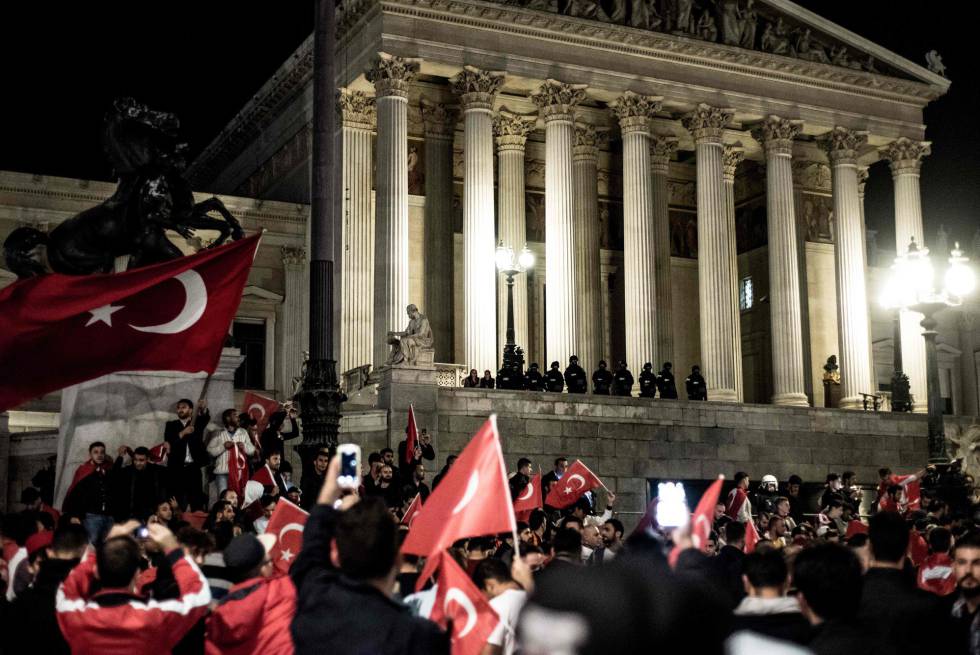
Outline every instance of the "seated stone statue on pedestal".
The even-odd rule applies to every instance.
[[[391,330],[388,334],[388,343],[392,346],[386,365],[390,366],[432,364],[433,337],[429,321],[418,309],[413,303],[407,306],[407,313],[410,320],[405,331],[399,332]]]

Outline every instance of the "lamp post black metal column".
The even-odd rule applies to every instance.
[[[939,374],[936,327],[939,325],[934,316],[937,311],[948,306],[944,303],[925,303],[915,306],[915,310],[923,313],[924,317],[920,323],[923,328],[923,336],[925,340],[928,408],[928,448],[930,464],[941,464],[949,462],[949,457],[946,447],[944,428],[943,412]]]
[[[533,254],[526,247],[515,262],[513,250],[501,242],[496,251],[497,267],[499,272],[506,276],[507,294],[507,312],[505,342],[502,366],[497,375],[497,388],[506,389],[524,389],[523,375],[524,357],[524,352],[515,342],[513,287],[515,275],[522,273],[533,266],[534,258]]]
[[[891,409],[895,412],[911,412],[913,408],[911,400],[909,377],[903,373],[901,322],[901,308],[896,308],[893,324],[894,329],[893,336],[893,366],[894,370],[891,382]]]
[[[298,448],[306,470],[319,448],[335,448],[341,419],[340,408],[346,397],[339,389],[333,350],[334,273],[335,213],[333,174],[335,170],[334,124],[335,69],[334,64],[336,15],[336,0],[316,0],[315,4],[311,188],[310,297],[310,353],[304,369],[302,387],[295,397],[300,404],[303,438]]]

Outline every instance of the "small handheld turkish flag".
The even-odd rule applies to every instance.
[[[439,568],[437,592],[430,618],[444,628],[451,622],[451,641],[452,655],[479,655],[499,622],[500,618],[481,592],[451,556],[442,551],[434,557]]]
[[[714,511],[718,501],[724,479],[724,475],[719,475],[716,481],[712,483],[702,496],[692,515],[691,524],[691,535],[694,546],[704,552],[713,525]]]
[[[415,518],[418,514],[418,512],[422,505],[420,494],[418,492],[415,497],[414,497],[401,520],[401,524],[411,528]]]
[[[275,487],[276,485],[273,475],[268,463],[266,464],[255,471],[251,478],[251,480],[258,482],[264,486],[270,486]]]
[[[249,471],[247,457],[242,449],[239,448],[237,443],[234,443],[228,454],[228,489],[234,490],[240,499],[244,498],[244,494],[245,486],[249,479]]]
[[[403,464],[407,465],[414,461],[415,456],[414,451],[418,442],[418,432],[417,425],[414,413],[414,406],[410,404],[408,415],[408,420],[406,430],[406,444],[404,454],[404,459]]]
[[[302,536],[309,514],[285,498],[280,498],[269,520],[265,532],[276,537],[276,543],[270,551],[270,558],[278,571],[282,573],[287,573],[292,563],[302,548]]]
[[[600,479],[585,466],[580,460],[576,460],[567,470],[563,476],[552,485],[545,502],[549,506],[561,509],[570,506],[588,491],[603,485]]]
[[[275,412],[279,410],[279,403],[275,400],[250,391],[245,393],[243,403],[243,411],[249,415],[249,417],[256,421],[257,429],[260,435],[268,425],[271,415]]]
[[[492,415],[478,431],[420,510],[402,547],[402,552],[430,557],[419,579],[418,589],[423,585],[434,570],[433,556],[460,538],[517,531],[504,461],[496,425],[496,417]]]
[[[542,497],[541,484],[542,476],[540,472],[532,478],[519,496],[514,501],[514,510],[517,520],[526,521],[531,512],[542,507]]]
[[[77,276],[52,274],[21,280],[0,290],[0,362],[6,375],[0,375],[0,412],[49,392],[113,372],[138,370],[151,371],[215,372],[230,323],[240,303],[241,294],[260,240],[258,235],[179,259],[120,273]]]
[[[744,552],[747,554],[752,553],[755,549],[756,545],[760,539],[754,520],[750,520],[746,522],[745,543]]]

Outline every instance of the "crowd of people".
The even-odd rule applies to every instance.
[[[561,393],[584,394],[589,393],[589,376],[579,363],[579,358],[573,354],[569,359],[568,366],[562,371],[559,361],[553,361],[548,371],[542,374],[537,363],[531,363],[527,371],[502,369],[495,380],[490,370],[485,370],[483,376],[479,376],[477,369],[472,369],[462,383],[462,387],[489,389],[500,388]],[[591,377],[592,394],[632,397],[634,388],[638,384],[638,397],[647,398],[678,399],[678,394],[671,362],[664,362],[659,372],[654,372],[652,362],[644,363],[642,371],[636,380],[624,360],[618,361],[616,371],[609,371],[606,360],[600,360]],[[707,385],[698,365],[694,365],[689,376],[685,380],[685,389],[689,400],[707,400]],[[505,376],[509,379],[506,385],[499,381]]]
[[[346,492],[338,483],[339,460],[324,449],[311,459],[297,487],[283,463],[282,446],[297,428],[285,407],[261,434],[233,411],[222,412],[222,428],[209,429],[206,405],[180,401],[176,420],[165,425],[167,459],[157,464],[152,450],[118,448],[116,460],[108,461],[103,444],[93,444],[60,510],[53,508],[50,470],[41,471],[21,497],[23,510],[3,517],[2,591],[0,653],[42,652],[307,653],[449,653],[451,636],[434,622],[437,587],[421,577],[425,561],[399,551],[410,528],[413,502],[422,505],[455,464],[452,455],[429,485],[425,463],[436,459],[428,432],[366,456],[360,488]],[[757,486],[741,471],[715,507],[705,541],[698,543],[696,526],[660,527],[655,500],[635,530],[627,529],[612,492],[593,488],[562,509],[546,505],[517,513],[517,531],[458,540],[448,551],[500,618],[481,652],[488,654],[648,652],[670,649],[701,653],[980,653],[980,508],[971,480],[953,465],[902,476],[882,468],[875,487],[848,471],[828,475],[819,494],[797,477],[764,476]],[[302,544],[284,571],[272,557],[278,536],[265,528],[282,498],[308,510]],[[249,482],[243,497],[227,486],[229,441],[273,476]],[[508,479],[511,497],[525,497],[536,463],[523,456]],[[542,499],[570,473],[568,459],[561,456],[541,479]],[[205,512],[205,467],[217,499]]]

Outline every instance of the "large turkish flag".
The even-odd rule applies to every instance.
[[[165,370],[214,373],[225,337],[241,300],[241,296],[261,235],[255,236],[179,259],[121,273],[78,276],[52,274],[19,281],[0,291],[0,411],[61,388],[117,371],[146,370]]]
[[[439,570],[437,592],[430,619],[445,628],[451,622],[451,639],[452,655],[480,655],[493,631],[501,619],[496,612],[470,578],[448,554],[442,552],[435,557]]]
[[[276,537],[276,542],[269,554],[276,569],[282,573],[288,573],[290,566],[302,548],[302,537],[309,514],[285,498],[280,498],[266,527],[265,534],[270,534]]]
[[[579,460],[575,461],[566,471],[562,478],[553,484],[545,501],[546,505],[557,508],[564,508],[573,504],[588,491],[603,485],[600,479]]]

